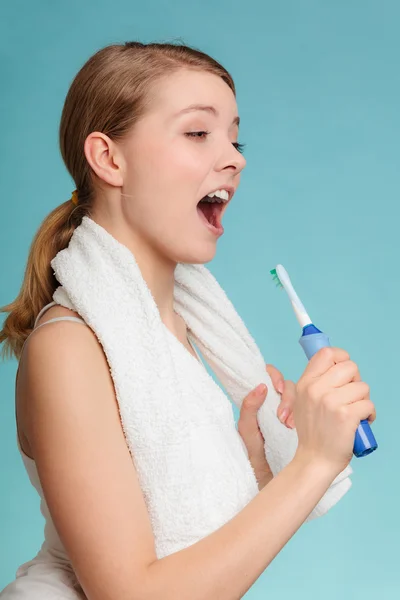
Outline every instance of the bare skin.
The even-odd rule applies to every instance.
[[[17,391],[17,418],[21,444],[29,457],[34,458],[50,513],[81,585],[89,600],[235,600],[241,598],[302,524],[338,474],[350,463],[356,426],[362,418],[375,419],[375,409],[357,366],[343,349],[324,348],[311,359],[297,384],[285,380],[282,402],[290,404],[300,443],[294,460],[275,477],[259,481],[260,493],[228,523],[192,546],[158,560],[151,525],[135,469],[122,430],[112,379],[103,351],[90,328],[70,321],[48,324],[32,334],[25,347],[20,364]],[[97,193],[92,218],[134,253],[164,322],[191,353],[184,326],[173,311],[174,270],[177,262],[207,263],[215,256],[217,239],[199,218],[196,207],[199,200],[210,191],[227,186],[236,191],[245,161],[235,148],[238,133],[236,100],[225,82],[208,73],[181,71],[158,84],[152,106],[125,141],[117,145],[100,132],[92,132],[85,141],[85,155],[96,178]],[[262,440],[255,426],[257,406],[264,400],[252,392],[242,405],[240,429],[254,460],[262,460]],[[44,315],[41,321],[72,312],[55,306]],[[195,103],[214,107],[214,112],[206,109],[180,113]],[[272,376],[276,388],[283,380],[280,373]],[[204,138],[190,134],[208,130]]]

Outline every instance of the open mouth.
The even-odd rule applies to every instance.
[[[199,201],[197,205],[197,210],[204,223],[215,233],[220,234],[224,231],[221,220],[226,208],[234,193],[234,189],[230,187],[228,188],[221,188],[215,191],[210,192]]]
[[[206,196],[199,202],[197,206],[198,210],[202,213],[207,221],[214,227],[219,229],[222,227],[221,220],[224,204],[223,202],[218,202],[218,197],[214,201],[210,201],[210,197]]]

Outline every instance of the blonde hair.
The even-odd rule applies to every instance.
[[[56,207],[43,221],[34,238],[29,253],[22,286],[16,299],[8,305],[0,308],[1,312],[9,313],[0,332],[0,344],[4,343],[1,354],[3,358],[14,356],[19,360],[24,342],[32,330],[36,316],[44,305],[52,301],[53,293],[59,285],[53,273],[50,262],[59,251],[67,247],[75,229],[81,223],[83,216],[89,215],[95,192],[91,170],[84,153],[84,143],[88,135],[94,131],[102,132],[115,141],[122,140],[145,112],[149,102],[153,84],[181,68],[186,68],[209,72],[222,78],[236,95],[235,88],[231,75],[215,59],[200,51],[182,44],[127,42],[104,47],[90,57],[75,77],[66,96],[60,123],[59,140],[61,155],[77,189],[77,206],[69,200]]]

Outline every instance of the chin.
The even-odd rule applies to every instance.
[[[216,241],[212,241],[210,242],[204,242],[198,244],[197,249],[192,242],[190,250],[186,249],[186,251],[179,252],[175,255],[179,258],[175,261],[178,263],[189,264],[204,264],[210,262],[215,257],[216,251]]]

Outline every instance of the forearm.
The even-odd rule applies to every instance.
[[[156,561],[148,567],[145,579],[145,592],[140,596],[140,600],[157,600],[161,597],[165,600],[218,600],[239,600],[257,579],[302,524],[333,481],[334,475],[321,465],[308,463],[297,456],[293,461],[265,486],[255,498],[231,520],[219,529],[190,547]]]

